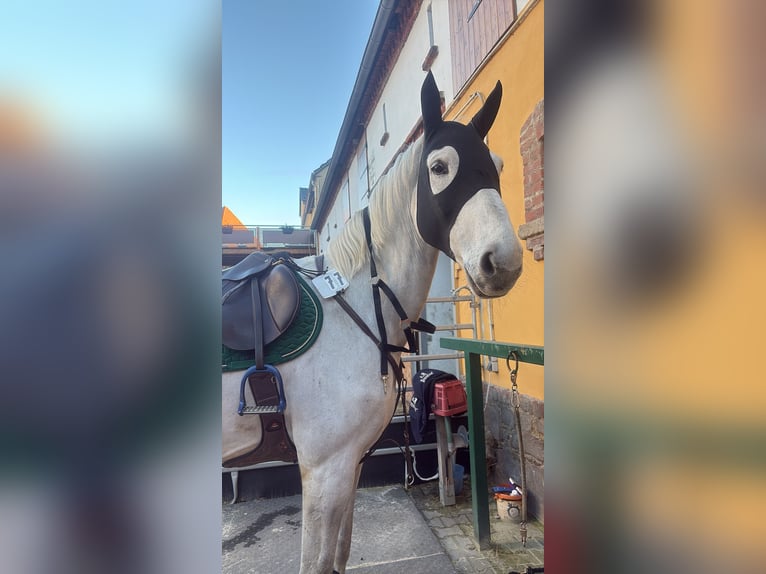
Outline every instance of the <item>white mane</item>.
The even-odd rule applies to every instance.
[[[381,177],[376,188],[370,197],[369,204],[373,250],[377,256],[381,247],[390,235],[410,234],[413,242],[423,242],[411,217],[411,200],[417,184],[418,171],[423,145],[422,136],[399,155],[391,169]],[[341,232],[329,244],[327,254],[333,266],[347,278],[351,278],[367,264],[369,256],[365,238],[362,214],[360,210],[354,213]]]

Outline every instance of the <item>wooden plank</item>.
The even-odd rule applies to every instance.
[[[450,506],[455,504],[455,489],[453,471],[453,458],[449,453],[446,422],[445,417],[434,415],[437,438],[437,450],[439,481],[439,489],[440,499],[442,506]]]
[[[449,2],[450,24],[450,39],[453,50],[452,65],[454,91],[458,92],[514,21],[515,4],[514,0],[482,0],[469,22],[468,17],[476,0],[453,0]]]
[[[496,8],[497,0],[484,0],[483,4],[487,4],[481,14],[485,24],[485,41],[483,47],[483,52],[482,59],[487,55],[497,38],[497,32],[499,23],[496,17]]]
[[[488,33],[490,40],[488,50],[495,44],[500,35],[502,27],[502,22],[497,15],[497,9],[500,2],[499,0],[490,0],[490,4],[487,9],[486,14],[488,21]]]
[[[465,45],[464,49],[466,54],[466,66],[464,72],[465,76],[463,79],[464,83],[475,68],[474,53],[474,24],[473,20],[465,23],[466,32]]]
[[[459,26],[460,2],[449,2],[450,34],[450,44],[452,47],[452,62],[453,88],[454,94],[458,92],[460,85],[460,41]]]
[[[477,24],[478,38],[478,50],[477,65],[480,63],[489,51],[490,41],[490,25],[487,8],[491,8],[490,0],[484,0],[477,11],[478,20]]]
[[[502,22],[501,30],[500,32],[502,36],[515,19],[514,14],[514,4],[513,0],[501,0],[500,4],[500,8],[502,11],[502,17],[500,21]]]

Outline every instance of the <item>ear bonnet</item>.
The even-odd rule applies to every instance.
[[[441,119],[441,100],[433,75],[429,71],[421,90],[421,107],[423,116],[424,142],[417,187],[417,228],[424,240],[454,259],[449,240],[450,232],[460,211],[467,201],[482,189],[493,189],[499,191],[499,178],[496,167],[483,140],[497,115],[502,95],[502,87],[499,80],[483,105],[468,125]],[[436,195],[432,192],[427,161],[429,153],[449,145],[456,150],[459,158],[458,170],[447,187]]]

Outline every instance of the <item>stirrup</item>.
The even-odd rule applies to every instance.
[[[275,367],[269,364],[266,364],[261,368],[253,366],[246,370],[242,378],[240,386],[240,400],[237,412],[240,416],[247,414],[259,414],[280,413],[284,412],[286,405],[281,375]],[[245,396],[245,390],[249,377],[258,373],[268,373],[272,375],[276,381],[279,400],[278,405],[261,405],[247,406]]]

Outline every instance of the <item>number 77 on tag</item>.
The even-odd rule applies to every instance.
[[[327,272],[313,279],[312,282],[321,296],[324,298],[330,298],[344,291],[349,285],[348,281],[337,271],[329,268]]]

